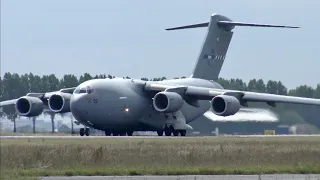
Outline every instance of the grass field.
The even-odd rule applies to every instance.
[[[30,177],[37,176],[60,175],[127,175],[150,174],[169,174],[173,175],[184,174],[245,174],[288,173],[320,173],[320,137],[297,137],[239,138],[231,137],[167,138],[130,138],[80,139],[1,139],[1,174],[8,178],[26,176]]]
[[[22,133],[6,132],[0,132],[0,136],[69,136],[72,134],[70,133],[60,133],[62,132],[56,133],[56,132],[54,133],[48,132],[42,133],[44,132],[38,133],[32,133],[28,132],[26,133]],[[76,136],[80,135],[78,134],[74,135]]]

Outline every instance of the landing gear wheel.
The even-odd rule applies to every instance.
[[[79,131],[80,136],[84,136],[85,132],[84,128],[80,128],[80,133]]]
[[[157,132],[158,136],[163,136],[163,130],[158,130]]]
[[[105,135],[108,136],[112,135],[111,134],[111,132],[109,131],[105,131]]]
[[[133,131],[128,131],[127,134],[128,136],[132,136],[133,135]]]
[[[112,132],[113,136],[118,136],[120,134],[117,132],[113,132],[113,134]]]
[[[171,131],[167,130],[165,132],[166,137],[167,136],[171,136]]]
[[[88,136],[90,135],[90,128],[86,128],[85,135]]]
[[[174,130],[173,126],[169,126],[171,127],[166,127],[165,130],[165,135],[167,136],[171,136],[171,135]]]
[[[186,130],[180,130],[180,135],[182,136],[186,136]]]
[[[121,131],[120,136],[126,136],[126,132],[122,132]]]
[[[179,131],[178,130],[174,130],[173,133],[174,136],[179,136]]]

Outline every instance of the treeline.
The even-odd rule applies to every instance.
[[[1,77],[1,94],[0,101],[2,101],[17,98],[25,95],[30,92],[46,92],[55,91],[63,88],[74,87],[85,81],[92,79],[111,78],[115,78],[115,76],[103,74],[93,76],[88,73],[83,74],[79,77],[71,74],[66,74],[60,79],[53,74],[40,76],[31,73],[27,74],[8,73]],[[286,95],[303,97],[316,98],[320,99],[320,82],[315,89],[306,85],[302,85],[294,89],[289,90],[279,81],[270,80],[265,82],[261,79],[252,79],[247,83],[239,79],[226,79],[220,78],[218,81],[224,88],[236,90],[249,91],[282,95]],[[285,124],[290,124],[307,122],[320,127],[320,107],[313,106],[286,104],[277,104],[276,108],[271,107],[263,103],[250,103],[248,107],[259,107],[268,108],[276,112],[280,116],[280,120]],[[3,108],[3,112],[0,113],[0,117],[6,117],[14,122],[17,117],[17,115],[13,106],[8,106]],[[149,81],[156,81],[165,80],[165,77],[151,79],[141,78],[142,80]],[[54,114],[48,113],[51,117],[54,130]],[[122,78],[131,78],[127,76]]]

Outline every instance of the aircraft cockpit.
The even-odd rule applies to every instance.
[[[90,94],[93,92],[93,88],[92,90],[91,86],[87,86],[83,87],[79,86],[74,90],[73,94]]]

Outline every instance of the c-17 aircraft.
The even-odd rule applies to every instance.
[[[80,129],[80,136],[90,136],[90,131],[89,127],[96,129],[105,131],[105,136],[119,136],[132,136],[134,131],[157,131],[158,136],[163,136],[163,132],[167,136],[180,136],[186,136],[186,131],[193,128],[188,124],[210,110],[215,114],[221,116],[227,116],[234,115],[239,111],[241,107],[248,107],[248,102],[265,102],[274,107],[276,103],[287,103],[313,105],[320,105],[320,99],[305,98],[252,92],[231,90],[225,89],[215,81],[218,77],[226,56],[227,52],[233,33],[233,29],[237,26],[262,27],[295,28],[299,27],[237,22],[233,21],[227,17],[219,14],[212,14],[209,22],[172,28],[165,30],[174,30],[203,27],[207,27],[207,33],[192,74],[189,78],[158,81],[146,81],[135,79],[124,79],[120,78],[110,79],[95,79],[84,82],[77,87],[71,87],[53,92],[37,93],[29,93],[21,98],[1,102],[0,106],[11,105],[15,105],[16,112],[21,116],[31,117],[40,115],[45,110],[61,113],[71,112],[77,121],[86,127]]]

